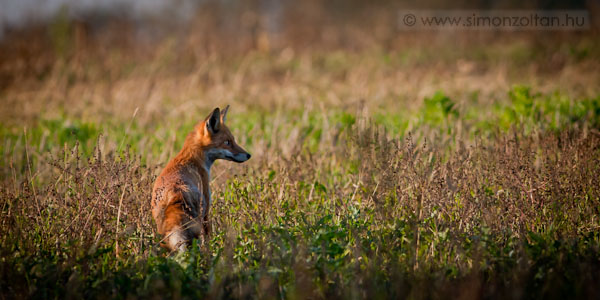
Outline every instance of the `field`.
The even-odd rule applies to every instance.
[[[600,135],[600,41],[596,33],[486,34],[404,34],[388,42],[366,40],[357,45],[332,42],[323,46],[270,46],[261,34],[247,45],[205,47],[194,34],[163,37],[150,46],[121,41],[113,28],[86,41],[77,25],[58,19],[47,28],[6,36],[0,50],[0,168],[0,298],[133,298],[397,298],[591,298],[600,298]],[[181,147],[186,134],[214,108],[231,104],[228,123],[239,144],[253,155],[247,163],[216,162],[211,175],[213,232],[207,244],[195,243],[186,254],[174,255],[161,248],[150,211],[151,187],[156,176]]]

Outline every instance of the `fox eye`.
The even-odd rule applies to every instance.
[[[230,146],[230,141],[228,140],[227,140],[223,143],[228,146],[229,144]]]

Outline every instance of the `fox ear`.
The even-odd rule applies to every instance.
[[[213,112],[208,117],[206,120],[206,127],[208,131],[212,134],[214,134],[218,132],[220,128],[220,122],[221,124],[220,115],[220,111],[218,107],[213,110]]]
[[[221,122],[224,124],[226,120],[227,114],[229,107],[229,105],[227,105],[225,109],[221,112]]]

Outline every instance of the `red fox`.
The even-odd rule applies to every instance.
[[[221,113],[218,107],[203,121],[199,122],[187,136],[182,149],[167,165],[162,171],[155,182],[152,193],[152,214],[157,226],[158,233],[164,236],[161,245],[171,251],[184,251],[193,238],[209,236],[211,229],[211,224],[209,220],[209,210],[211,202],[210,181],[210,169],[215,160],[223,159],[241,163],[250,159],[251,155],[237,144],[232,134],[225,124],[229,105]]]

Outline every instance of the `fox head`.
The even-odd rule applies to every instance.
[[[237,144],[233,135],[225,124],[229,105],[222,111],[217,107],[212,112],[204,121],[200,123],[197,129],[198,135],[204,151],[204,157],[209,165],[217,159],[223,159],[241,163],[247,161],[251,156],[249,153]]]

